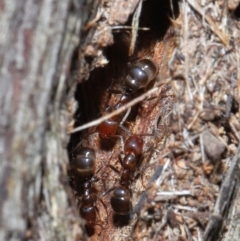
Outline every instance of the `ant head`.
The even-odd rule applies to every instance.
[[[140,155],[142,153],[143,149],[143,143],[144,145],[143,137],[139,135],[134,134],[134,135],[131,136],[127,138],[126,142],[125,140],[124,151],[126,153],[132,153],[136,155]]]
[[[98,130],[100,138],[104,140],[105,139],[107,139],[115,135],[117,131],[119,125],[118,121],[117,121],[112,118],[110,119],[108,119],[102,122],[99,126]]]
[[[140,59],[142,60],[138,61],[136,65],[142,69],[143,70],[144,70],[148,77],[148,78],[150,82],[153,78],[154,79],[158,72],[158,67],[157,65],[153,60],[149,59]]]

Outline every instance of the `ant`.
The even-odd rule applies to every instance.
[[[107,108],[105,112],[110,112],[118,109],[127,103],[132,100],[137,91],[147,86],[155,77],[158,71],[158,67],[156,63],[152,60],[144,58],[140,60],[134,64],[128,69],[128,73],[126,77],[124,82],[125,86],[125,90],[120,99],[115,105]],[[131,110],[130,108],[122,119],[120,116],[115,116],[102,122],[99,126],[98,130],[100,138],[103,140],[105,140],[115,136],[119,126],[123,129],[126,129],[122,125],[128,116]]]
[[[77,176],[78,189],[76,190],[79,195],[80,193],[82,197],[81,200],[81,204],[79,210],[80,215],[86,222],[86,227],[91,228],[93,228],[97,223],[96,224],[97,214],[97,208],[95,205],[97,198],[96,191],[93,185],[93,183],[97,180],[94,176],[95,165],[96,157],[94,149],[86,147],[81,147],[73,161],[73,165],[76,178]],[[82,185],[80,184],[83,183]]]
[[[110,200],[111,206],[113,210],[116,214],[123,215],[128,215],[131,211],[132,207],[130,191],[129,190],[129,186],[133,177],[133,172],[137,165],[137,157],[141,154],[143,150],[143,146],[144,142],[142,137],[139,135],[134,134],[127,138],[125,142],[124,147],[124,154],[125,154],[124,158],[121,162],[123,169],[121,173],[120,182],[120,186],[118,187],[113,188],[104,193],[103,196],[114,189],[112,196]]]

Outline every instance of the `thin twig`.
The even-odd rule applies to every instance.
[[[147,97],[152,94],[159,89],[159,87],[155,87],[140,96],[131,101],[117,110],[107,115],[93,121],[76,128],[69,132],[71,133],[75,133],[79,131],[81,131],[88,128],[98,125],[102,122],[125,111],[129,108],[145,99]]]
[[[139,20],[142,8],[142,2],[144,1],[140,0],[137,7],[135,12],[133,16],[132,25],[131,43],[130,45],[129,52],[130,57],[134,52],[135,45],[137,37],[137,33],[139,25]]]

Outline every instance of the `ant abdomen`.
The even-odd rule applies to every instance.
[[[81,206],[79,210],[80,215],[86,222],[86,224],[84,225],[91,227],[95,226],[96,222],[97,215],[96,212],[96,207],[94,206]]]
[[[148,59],[143,59],[139,61],[136,64],[136,66],[140,67],[141,69],[145,71],[148,76],[149,80],[152,80],[156,75],[158,71],[158,67],[156,63],[152,60]]]
[[[107,139],[115,135],[117,131],[119,126],[119,122],[116,120],[112,119],[108,119],[104,121],[99,125],[99,126],[98,130],[100,138],[103,139]]]
[[[123,188],[118,188],[114,189],[111,199],[111,206],[113,210],[116,214],[122,215],[126,215],[130,213],[132,207],[131,206],[131,196],[128,190]]]
[[[95,161],[96,155],[95,157],[95,152],[93,149],[86,147],[82,147],[77,153],[76,157],[73,161],[73,163],[76,173],[82,178],[89,178],[93,176],[95,167]]]
[[[134,92],[138,90],[147,86],[150,82],[156,75],[158,71],[158,67],[156,63],[153,61],[149,59],[142,59],[129,68],[127,77],[126,78],[125,83],[126,87],[130,89],[133,93]]]
[[[133,91],[133,92],[141,88],[146,86],[148,84],[149,80],[147,75],[145,71],[143,71],[140,67],[136,66],[132,66],[128,71],[128,75],[127,75],[125,83],[127,87]]]

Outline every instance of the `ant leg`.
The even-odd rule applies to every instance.
[[[70,151],[69,155],[70,153],[71,155],[77,150],[80,148],[83,142],[83,140],[82,140]]]
[[[145,190],[146,188],[145,184],[144,186],[143,177],[143,171],[141,170],[137,170],[135,173],[134,179],[136,179],[138,174],[142,177],[141,178],[142,185],[144,188]],[[141,157],[140,162],[138,162],[138,169],[140,167],[143,161],[143,157],[142,159]]]
[[[123,168],[123,165],[124,167],[122,158],[119,154],[119,160],[122,166]]]
[[[95,174],[95,176],[100,172],[103,167],[102,165],[97,171]],[[96,179],[97,182],[98,180],[100,179],[96,177],[92,177],[94,178],[94,183]]]
[[[159,135],[160,135],[160,131],[158,130],[158,126],[161,120],[161,117],[162,113],[160,112],[155,119],[156,119],[155,123],[154,124],[154,133],[158,134]]]
[[[123,130],[129,134],[127,135],[131,135],[131,132],[125,127],[121,124],[118,126]]]
[[[121,129],[122,129],[130,135],[131,135],[131,133],[128,129],[123,126],[124,121],[125,122],[131,111],[131,107],[129,107],[126,113],[122,119],[119,125]]]
[[[111,188],[105,191],[101,196],[104,197],[105,196],[115,189],[117,187],[111,187]]]
[[[131,109],[131,107],[129,107],[126,113],[120,123],[121,126],[126,120],[130,113]]]
[[[137,171],[135,177],[136,177],[138,173],[141,177],[141,182],[144,189],[145,189],[148,187],[144,184],[143,179],[143,175],[142,171]]]
[[[100,224],[96,223],[94,224],[97,225],[98,225],[104,229],[106,229],[107,225],[108,222],[107,221],[105,226],[102,225],[103,222],[101,218],[99,210],[97,206],[95,206],[95,209],[97,214],[100,221]],[[104,205],[103,205],[106,210],[106,213],[107,211],[105,203]],[[100,198],[102,205],[103,203],[103,202]],[[108,213],[107,212],[107,217],[108,217]]]
[[[121,136],[119,136],[121,144],[122,153],[124,153],[124,144],[123,137]]]
[[[83,142],[87,140],[84,139],[80,141],[70,152],[70,154],[72,154],[81,147]],[[90,134],[87,138],[94,136],[98,134],[98,132],[97,132]]]
[[[109,164],[106,166],[108,166],[115,172],[120,175],[120,171],[116,168],[113,166]]]
[[[149,157],[148,155],[146,162],[147,164],[143,165],[145,166],[141,168],[142,162],[143,164],[144,157],[142,156],[137,164],[137,168],[136,166],[137,169],[136,174],[134,178],[136,178],[138,174],[142,177],[141,178],[142,185],[146,190],[147,186],[145,184],[144,186],[143,177],[143,169],[145,170],[149,168],[149,164],[148,164],[150,159],[151,157],[151,153]],[[150,152],[149,151],[151,152],[154,151],[154,145],[151,145],[146,152]]]
[[[108,222],[108,214],[107,207],[101,198],[99,198],[100,201],[105,209],[107,217],[106,224],[107,225],[103,226],[103,229],[107,228]]]

